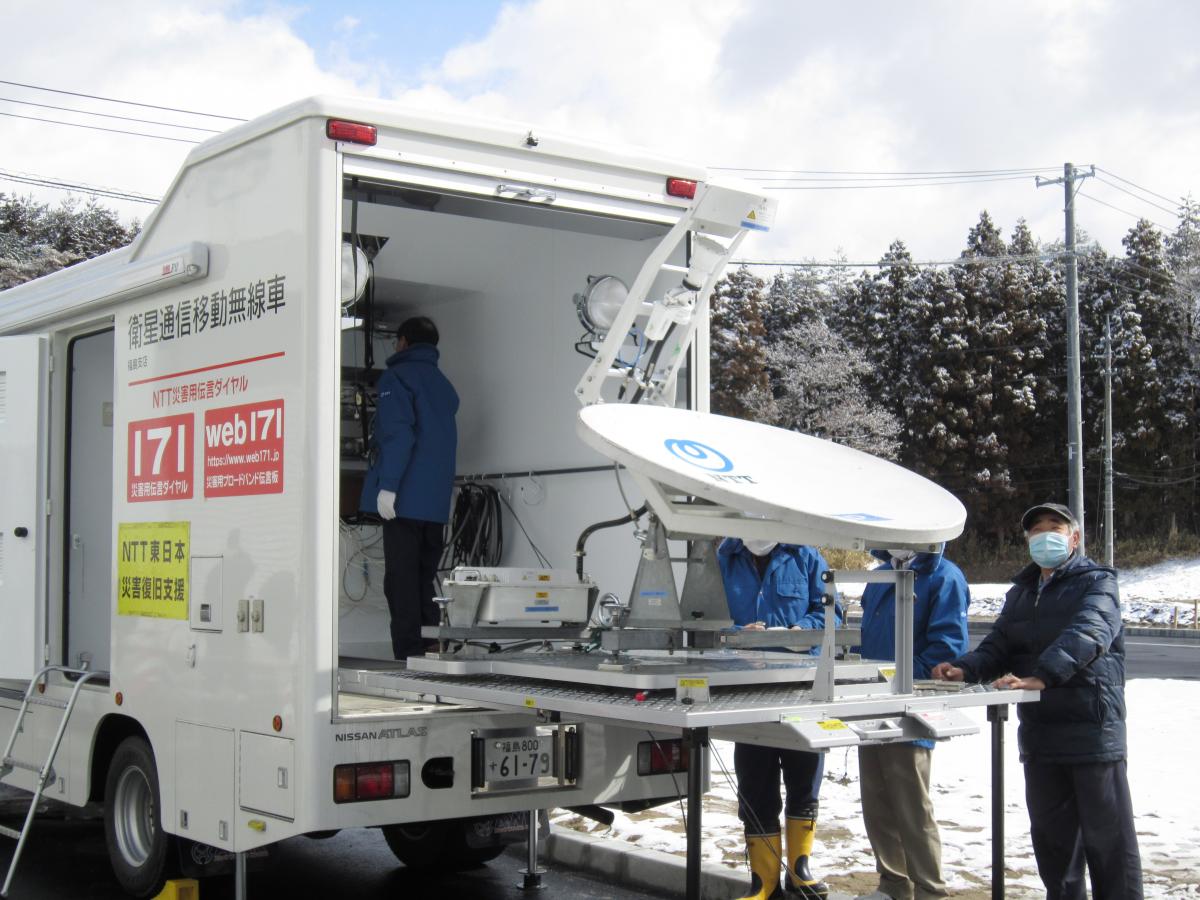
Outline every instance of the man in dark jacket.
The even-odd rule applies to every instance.
[[[1094,900],[1141,900],[1143,893],[1140,861],[1127,776],[1124,686],[1124,644],[1116,572],[1079,554],[1079,525],[1067,507],[1049,502],[1029,509],[1021,520],[1033,562],[1016,576],[995,625],[975,651],[934,668],[934,677],[975,682],[994,679],[995,687],[1042,691],[1040,702],[1019,705],[1019,745],[1026,778],[1026,796],[1036,862],[1050,900],[1085,900],[1085,861]]]
[[[880,882],[877,890],[859,900],[926,900],[948,896],[941,872],[941,842],[929,792],[933,742],[928,740],[859,746],[860,789],[863,820],[875,855]],[[910,569],[914,574],[913,643],[913,673],[915,678],[928,679],[936,664],[959,657],[968,648],[967,609],[970,601],[968,585],[960,569],[940,552],[932,553],[897,549],[871,552],[884,561],[883,569]],[[895,655],[895,584],[876,583],[867,585],[862,598],[862,646],[855,649],[869,660],[893,660]]]
[[[391,637],[395,659],[402,660],[422,652],[421,626],[437,624],[437,610],[433,602],[434,582],[443,548],[443,528],[448,519],[455,472],[457,393],[438,367],[438,330],[430,318],[418,317],[407,319],[397,331],[396,351],[387,361],[387,368],[377,383],[378,399],[372,441],[373,463],[365,479],[360,508],[382,516],[385,559],[384,590],[391,616]]]
[[[822,754],[735,742],[734,763],[739,799],[739,818],[743,821],[753,880],[748,900],[778,900],[785,891],[809,899],[828,897],[828,886],[811,874],[809,862],[813,847],[823,765]],[[825,618],[823,573],[829,567],[813,547],[729,538],[718,547],[718,559],[731,617],[737,627],[755,630],[774,628],[824,628]],[[779,819],[781,810],[785,812],[787,843],[786,853],[787,887],[780,885],[780,868],[785,859]],[[781,774],[786,795],[786,806],[780,795]],[[835,607],[835,617],[840,625],[841,611]]]

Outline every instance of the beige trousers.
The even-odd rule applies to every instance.
[[[865,827],[875,855],[880,881],[879,890],[897,900],[924,900],[948,897],[941,875],[941,843],[929,793],[931,750],[905,743],[859,747],[861,803]]]

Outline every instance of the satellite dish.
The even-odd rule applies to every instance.
[[[963,531],[966,513],[960,501],[940,486],[896,464],[833,442],[763,424],[688,410],[628,404],[598,404],[580,409],[577,433],[587,445],[629,469],[668,530],[673,532],[763,538],[836,547],[925,547],[955,538]],[[708,501],[713,506],[680,504],[674,496],[681,493]]]

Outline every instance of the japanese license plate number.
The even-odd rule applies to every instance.
[[[491,738],[485,742],[485,776],[488,782],[492,783],[557,775],[555,771],[554,737],[549,735],[536,736]]]

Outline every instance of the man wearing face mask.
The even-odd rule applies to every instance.
[[[948,896],[941,874],[941,843],[929,793],[932,741],[919,741],[859,746],[860,789],[863,818],[876,860],[880,881],[878,890],[858,900],[924,900]],[[871,551],[883,564],[882,569],[914,571],[913,646],[913,677],[927,679],[937,664],[961,656],[968,648],[967,609],[970,601],[968,584],[960,569],[939,553],[895,549]],[[863,593],[862,646],[854,649],[870,660],[893,660],[895,652],[895,585],[877,583],[867,585]]]
[[[1124,687],[1124,644],[1116,572],[1079,554],[1079,524],[1066,506],[1048,502],[1028,510],[1021,519],[1032,562],[1016,576],[995,625],[975,651],[934,667],[934,677],[955,681],[993,681],[997,688],[1041,690],[1040,702],[1018,705],[1020,754],[1025,769],[1026,797],[1036,862],[1050,900],[1085,900],[1085,862],[1094,900],[1141,900],[1143,893],[1140,859],[1128,782]]]
[[[822,754],[736,743],[733,757],[739,796],[739,817],[744,825],[752,876],[751,892],[747,900],[780,900],[786,891],[804,898],[827,898],[828,885],[812,876],[809,865],[814,839],[823,762]],[[751,630],[805,628],[825,628],[822,573],[829,568],[819,553],[812,547],[728,538],[723,541],[717,551],[730,613],[736,626]],[[785,811],[787,845],[785,859],[779,817]],[[781,885],[780,866],[787,868],[786,883]],[[781,773],[786,795],[786,805],[780,795]],[[838,625],[842,620],[840,607],[834,607]]]

